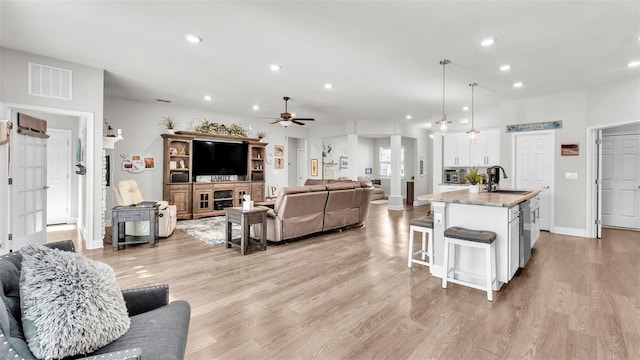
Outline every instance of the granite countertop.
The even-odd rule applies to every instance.
[[[482,191],[478,193],[471,193],[466,189],[448,192],[423,195],[417,196],[418,200],[425,200],[431,202],[441,202],[466,204],[501,207],[512,207],[518,204],[536,196],[541,192],[541,190],[531,189],[500,189],[503,190],[514,190],[529,191],[525,194],[515,194],[488,192]]]

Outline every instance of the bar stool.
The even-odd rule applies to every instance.
[[[490,231],[472,230],[460,227],[450,227],[444,231],[444,265],[443,263],[444,273],[442,279],[442,287],[447,288],[447,282],[456,283],[462,285],[486,291],[488,300],[493,301],[493,284],[496,279],[496,262],[495,247],[496,233]],[[484,286],[461,280],[455,278],[455,249],[456,245],[485,249],[485,257],[486,281]],[[452,255],[453,259],[453,266],[449,269],[450,245],[453,245]],[[451,271],[453,273],[450,278]]]
[[[408,267],[411,268],[413,263],[422,264],[431,268],[433,249],[433,217],[425,216],[410,221],[410,230],[408,254]],[[414,240],[414,232],[418,232],[422,233],[422,246],[420,250],[416,252],[413,252]],[[421,255],[421,260],[415,259],[413,257],[419,254]],[[428,249],[427,246],[427,233],[429,237],[428,244]],[[428,255],[429,260],[425,261]]]

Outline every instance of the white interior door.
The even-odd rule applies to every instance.
[[[70,215],[70,193],[71,159],[71,142],[72,132],[68,130],[47,129],[47,134],[50,136],[47,143],[47,225],[53,224],[68,223]]]
[[[548,132],[535,132],[528,134],[516,134],[514,144],[515,151],[514,158],[515,179],[514,184],[514,188],[533,189],[542,189],[540,201],[540,218],[539,216],[540,229],[549,231],[551,227],[551,213],[553,198],[553,193],[552,180],[554,175],[553,158],[553,147],[552,134]]]
[[[640,229],[640,135],[634,134],[632,135],[613,135],[603,136],[602,145],[602,221],[602,225],[630,228]]]
[[[30,136],[21,135],[17,133],[17,126],[12,130],[11,147],[10,175],[12,179],[10,204],[11,214],[10,226],[12,238],[10,248],[14,251],[28,244],[43,244],[46,240],[46,204],[47,200],[46,193],[46,147],[47,139]],[[18,122],[13,118],[14,124]]]
[[[305,149],[298,149],[297,152],[297,185],[299,186],[303,186],[306,180],[307,175],[306,158],[306,153]]]

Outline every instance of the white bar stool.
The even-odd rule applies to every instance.
[[[444,231],[444,265],[443,263],[444,273],[442,279],[442,287],[446,288],[448,282],[456,283],[462,285],[485,291],[487,292],[488,301],[493,301],[493,284],[496,279],[496,264],[495,245],[496,233],[490,231],[472,230],[459,227],[450,227]],[[485,249],[485,254],[486,281],[484,286],[461,280],[455,278],[455,249],[456,245]],[[449,269],[450,249],[450,245],[454,245],[451,255],[453,258],[453,266]],[[450,278],[451,271],[453,273]]]
[[[410,220],[410,231],[408,251],[408,267],[411,268],[413,263],[422,264],[431,268],[433,249],[433,218],[428,216]],[[414,232],[418,232],[422,233],[422,246],[420,250],[416,252],[413,252],[414,240]],[[413,258],[417,255],[421,255],[421,260]],[[427,245],[427,233],[429,237],[428,242],[428,248]],[[425,259],[428,255],[428,261]]]

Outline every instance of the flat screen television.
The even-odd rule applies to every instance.
[[[203,140],[193,140],[192,171],[195,180],[195,176],[224,175],[231,175],[246,176],[248,168],[248,143],[242,143],[220,142]]]

